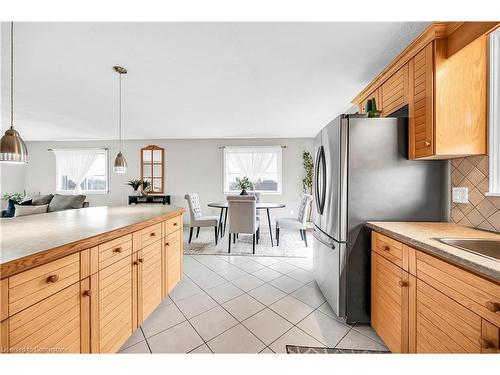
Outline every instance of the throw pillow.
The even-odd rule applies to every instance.
[[[15,210],[17,205],[30,205],[32,204],[32,200],[31,199],[24,201],[23,201],[20,203],[11,199],[10,200],[9,198],[7,207],[3,217],[7,218],[8,217],[14,217],[15,215]]]
[[[46,213],[47,211],[48,205],[27,206],[23,205],[18,205],[16,204],[14,217],[24,216],[37,214]]]
[[[47,195],[37,195],[32,198],[32,205],[42,205],[49,204],[53,198],[54,196],[53,194],[49,194]]]
[[[85,195],[67,195],[55,194],[49,204],[48,208],[48,212],[61,211],[61,210],[82,208],[84,201],[86,197]]]

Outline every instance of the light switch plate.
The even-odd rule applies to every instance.
[[[466,187],[455,187],[453,188],[452,189],[452,199],[453,203],[468,203],[468,188]]]

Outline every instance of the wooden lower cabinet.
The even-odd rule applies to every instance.
[[[372,284],[371,307],[371,318],[372,326],[383,339],[385,343],[392,352],[399,353],[403,353],[408,352],[408,273],[376,253],[372,251]]]
[[[496,306],[500,306],[500,284],[458,267],[424,252],[401,243],[402,247],[393,239],[375,232],[372,234],[371,325],[393,353],[500,353],[500,330],[499,325],[500,311],[494,311]],[[391,250],[403,248],[402,258],[393,256]],[[388,251],[380,251],[386,247]]]
[[[88,352],[88,344],[89,336],[81,331],[81,326],[88,326],[89,312],[81,307],[83,303],[87,307],[87,302],[81,300],[89,298],[82,294],[80,283],[76,283],[37,303],[14,315],[2,323],[2,331],[8,332],[8,344],[10,353],[75,353]]]
[[[140,251],[138,255],[138,294],[137,298],[138,316],[138,323],[141,324],[155,309],[162,302],[162,241],[160,240],[147,246]]]
[[[182,275],[182,231],[177,231],[172,233],[167,236],[165,244],[166,266],[166,286],[169,294],[181,279]]]

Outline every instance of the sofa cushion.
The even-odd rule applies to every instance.
[[[27,205],[18,205],[16,204],[14,217],[15,216],[16,217],[37,214],[45,213],[47,212],[48,204],[42,205],[37,205],[35,206],[31,205],[25,206]]]
[[[55,194],[48,206],[48,212],[61,211],[61,210],[82,208],[84,201],[86,197],[85,195],[67,195]]]
[[[9,198],[7,207],[2,217],[14,217],[15,215],[16,206],[20,205],[27,206],[31,205],[32,204],[32,200],[30,199],[23,201],[19,203]]]
[[[46,195],[37,195],[32,198],[32,205],[45,205],[50,203],[54,196],[53,194],[50,194]]]

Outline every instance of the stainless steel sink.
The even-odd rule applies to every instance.
[[[481,256],[496,260],[500,260],[500,240],[483,239],[467,238],[435,238],[442,243],[462,249]]]

